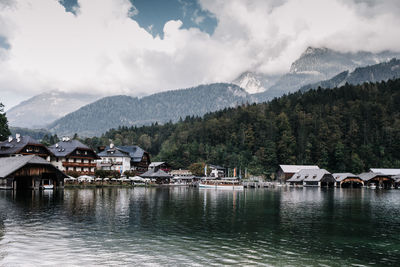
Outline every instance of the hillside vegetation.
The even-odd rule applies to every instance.
[[[109,131],[99,138],[89,138],[85,140],[90,146],[107,145],[110,139],[118,145],[138,144],[152,154],[152,160],[166,160],[175,168],[186,168],[193,162],[203,162],[217,164],[229,167],[247,168],[250,173],[267,175],[275,172],[279,164],[317,164],[321,167],[336,172],[348,171],[358,173],[372,167],[400,167],[400,80],[391,80],[387,82],[373,84],[367,83],[355,86],[347,84],[339,88],[311,90],[307,92],[298,92],[275,99],[268,103],[245,105],[208,114],[202,118],[189,117],[175,124],[156,125],[139,127],[123,127]]]

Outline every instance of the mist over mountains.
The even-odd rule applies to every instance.
[[[157,122],[162,124],[170,121],[175,122],[187,116],[201,116],[207,113],[245,103],[264,102],[291,92],[299,90],[305,91],[311,88],[331,88],[347,84],[359,84],[365,82],[373,82],[400,77],[400,61],[392,58],[400,58],[400,53],[391,52],[387,51],[375,54],[370,52],[344,53],[324,48],[308,48],[291,66],[288,73],[281,75],[266,75],[249,71],[242,74],[232,83],[222,83],[203,85],[187,89],[181,89],[159,93],[140,98],[122,95],[107,97],[97,100],[99,97],[82,94],[72,94],[56,92],[44,93],[31,98],[10,109],[7,114],[11,126],[30,128],[45,128],[49,131],[61,135],[72,135],[76,133],[82,136],[89,136],[100,135],[111,128],[116,128],[120,126],[147,125]]]

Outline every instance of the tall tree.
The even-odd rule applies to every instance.
[[[11,135],[11,133],[8,126],[8,121],[5,113],[4,112],[4,106],[1,102],[0,105],[0,141],[3,141],[7,139],[7,137]]]

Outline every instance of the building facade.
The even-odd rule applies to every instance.
[[[54,154],[51,158],[51,163],[55,166],[60,170],[66,172],[68,175],[68,172],[76,172],[80,175],[94,175],[96,167],[96,160],[99,158],[94,150],[83,144],[77,140],[72,140],[68,138],[63,138],[61,141],[49,147],[50,151]]]
[[[138,146],[119,146],[117,147],[111,144],[97,155],[101,158],[97,162],[97,168],[104,170],[112,170],[119,171],[121,174],[126,171],[135,171],[139,175],[144,173],[148,170],[150,163],[150,158],[149,153],[144,150]]]

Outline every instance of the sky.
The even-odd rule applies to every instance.
[[[309,46],[329,48],[345,52],[367,51],[378,52],[385,50],[400,51],[400,1],[396,0],[59,0],[0,0],[0,102],[4,103],[7,109],[36,94],[57,90],[65,92],[84,92],[103,96],[119,94],[142,96],[162,91],[195,86],[200,84],[218,82],[230,82],[247,70],[268,74],[278,74],[288,71],[292,62]]]

